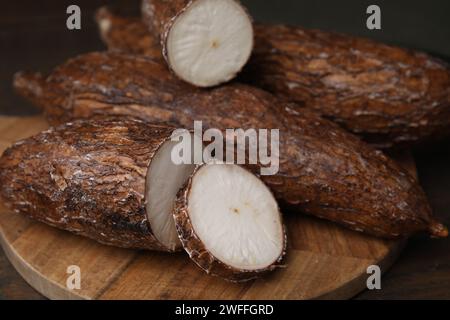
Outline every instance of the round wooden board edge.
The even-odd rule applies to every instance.
[[[356,296],[364,291],[367,287],[365,285],[368,274],[364,272],[358,276],[353,279],[342,286],[334,290],[324,294],[318,296],[312,299],[323,300],[341,300],[350,299]],[[377,263],[381,270],[383,276],[393,265],[406,245],[408,240],[404,239],[399,241],[391,247],[389,254],[384,257],[384,259]]]
[[[42,295],[52,300],[90,300],[91,298],[80,295],[75,291],[70,290],[56,282],[49,280],[19,255],[11,243],[8,242],[4,236],[3,231],[0,226],[0,243],[8,259],[15,269],[27,283]],[[352,298],[366,289],[365,284],[365,280],[368,275],[364,271],[362,273],[350,281],[330,292],[311,298],[311,300],[319,299],[322,300],[343,300]],[[397,244],[393,245],[389,254],[382,260],[378,264],[384,274],[394,263],[407,242],[407,240],[400,240]]]
[[[0,229],[0,243],[6,256],[15,269],[28,284],[41,294],[51,300],[89,300],[89,298],[78,295],[74,292],[64,287],[53,281],[47,279],[37,270],[20,256],[13,247],[6,239],[1,228]]]

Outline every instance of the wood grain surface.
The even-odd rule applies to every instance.
[[[350,298],[366,287],[367,267],[376,263],[384,271],[391,265],[403,246],[403,242],[386,241],[347,230],[333,224],[298,214],[290,214],[286,216],[289,236],[289,248],[285,267],[261,279],[243,284],[235,284],[205,274],[183,253],[173,254],[127,250],[102,245],[90,240],[39,223],[0,207],[0,240],[6,254],[16,269],[30,285],[47,297],[53,299],[299,299],[322,298]],[[47,124],[42,117],[0,117],[0,146],[1,152],[14,141],[27,137],[46,128]],[[67,268],[72,265],[80,266],[81,272],[81,290],[70,290],[65,286],[68,277]],[[401,161],[414,170],[411,159]]]

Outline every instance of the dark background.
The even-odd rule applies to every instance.
[[[104,49],[97,32],[93,17],[95,9],[102,5],[111,4],[138,12],[139,0],[102,1],[98,0],[71,1],[61,0],[43,0],[37,1],[14,0],[3,1],[0,10],[0,114],[17,115],[26,115],[38,113],[33,107],[14,94],[11,85],[12,74],[19,70],[38,70],[46,73],[53,67],[71,57],[80,53]],[[364,0],[316,0],[312,1],[288,0],[243,0],[255,20],[286,23],[365,36],[389,43],[427,51],[450,61],[450,0],[411,1],[401,0],[368,1]],[[382,290],[362,292],[356,299],[412,299],[423,298],[450,299],[450,240],[432,240],[423,235],[411,239],[395,265],[387,272],[382,281]],[[436,215],[450,226],[450,140],[414,150],[421,182],[430,200]],[[0,299],[43,299],[40,295],[25,283],[9,263],[0,248]],[[70,31],[66,29],[66,7],[71,4],[80,5],[82,13],[82,30]],[[366,7],[374,3],[381,7],[382,29],[371,31],[366,28]]]

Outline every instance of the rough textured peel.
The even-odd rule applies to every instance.
[[[121,51],[130,53],[145,54],[151,57],[159,57],[163,59],[160,45],[158,39],[150,34],[140,18],[123,17],[115,13],[107,7],[101,7],[96,13],[96,21],[98,25],[100,36],[104,43],[108,46],[109,50]]]
[[[447,64],[424,53],[386,45],[367,39],[334,33],[296,27],[257,25],[255,29],[256,44],[253,57],[244,76],[245,81],[304,105],[319,112],[324,116],[340,124],[345,128],[364,137],[367,141],[384,148],[415,143],[424,139],[448,133],[450,125],[450,70]]]
[[[264,91],[247,85],[233,84],[209,90],[197,89],[179,80],[168,72],[165,65],[147,58],[109,52],[111,53],[91,53],[72,59],[60,66],[49,76],[44,78],[21,73],[16,76],[15,83],[17,90],[43,108],[51,122],[56,123],[78,118],[102,117],[106,115],[130,115],[154,122],[171,122],[183,127],[192,128],[194,120],[202,120],[204,128],[280,129],[280,171],[274,176],[261,176],[283,205],[289,205],[300,211],[339,223],[352,229],[388,238],[411,235],[416,232],[428,230],[434,236],[447,236],[446,228],[434,221],[426,196],[416,180],[381,152],[374,149],[329,121],[306,109],[279,99]]]
[[[171,251],[181,248],[178,239],[161,236],[162,232],[171,228],[175,231],[172,214],[176,194],[194,168],[187,166],[188,173],[180,172],[184,180],[178,182],[178,187],[172,191],[153,178],[147,183],[147,187],[159,188],[156,192],[146,189],[146,178],[149,167],[155,166],[159,169],[162,164],[157,158],[162,156],[160,150],[170,138],[174,128],[147,124],[141,121],[109,119],[96,121],[82,120],[52,128],[28,139],[18,142],[6,151],[0,159],[0,195],[8,207],[29,217],[61,229],[91,238],[101,243],[120,247]],[[168,196],[173,203],[158,214],[166,214],[162,218],[148,212],[147,208],[157,209],[153,203],[160,204]],[[171,175],[180,175],[178,169],[171,168]]]
[[[189,179],[185,187],[179,193],[174,214],[178,233],[184,247],[193,261],[206,272],[232,281],[244,281],[256,278],[274,269],[279,266],[286,250],[286,235],[277,203],[271,193],[263,183],[252,174],[239,166],[222,164],[209,164],[198,167]]]
[[[366,39],[339,34],[290,26],[256,24],[254,28],[255,32],[255,47],[248,66],[244,70],[241,81],[259,86],[277,95],[296,102],[300,105],[316,111],[380,148],[409,145],[447,135],[450,125],[450,72],[447,64],[424,53],[386,45]],[[155,34],[150,33],[144,24],[137,21],[132,22],[133,32],[125,36],[127,19],[111,14],[109,18],[112,25],[123,31],[121,37],[114,37],[116,31],[111,32],[107,40],[108,47],[125,52],[148,55],[154,59],[162,59]],[[158,16],[154,15],[154,24],[158,23]],[[137,43],[133,48],[126,43]]]

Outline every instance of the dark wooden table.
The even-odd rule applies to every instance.
[[[11,85],[11,79],[14,72],[27,69],[45,72],[72,56],[84,52],[104,49],[98,37],[92,16],[95,9],[103,4],[112,3],[138,8],[138,0],[129,1],[110,1],[92,0],[80,1],[46,0],[35,1],[15,0],[2,4],[0,15],[0,114],[17,115],[28,115],[38,113],[35,109],[14,94]],[[320,27],[370,36],[382,40],[425,49],[450,57],[450,23],[446,15],[449,11],[449,1],[433,1],[432,5],[424,7],[423,2],[413,1],[379,1],[385,18],[385,31],[370,34],[364,27],[364,9],[370,2],[361,0],[351,0],[346,7],[335,1],[317,1],[307,3],[296,1],[242,1],[247,3],[256,18],[300,24],[311,27]],[[382,279],[382,289],[377,291],[366,291],[355,297],[359,299],[450,299],[450,239],[442,240],[432,240],[422,235],[410,240],[397,262]],[[450,226],[450,141],[447,140],[415,151],[420,180],[428,195],[436,215]],[[10,264],[0,249],[0,299],[40,299],[44,298],[26,283]],[[65,26],[66,9],[69,4],[78,4],[82,9],[82,31],[68,31]]]

